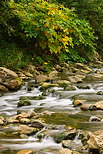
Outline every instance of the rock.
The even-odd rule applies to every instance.
[[[61,130],[50,130],[44,129],[46,130],[40,131],[41,132],[37,134],[37,137],[40,139],[47,137],[51,137],[55,139],[54,140],[56,139],[57,135],[58,135],[63,131]]]
[[[74,100],[73,103],[74,107],[76,107],[81,105],[87,100]]]
[[[76,135],[76,129],[71,129],[71,130],[63,132],[58,135],[56,139],[57,143],[59,143],[64,140],[71,139],[73,139]]]
[[[19,118],[19,122],[24,124],[28,124],[32,121],[30,119],[26,118]]]
[[[90,86],[88,85],[77,85],[77,88],[82,89],[90,89]]]
[[[85,79],[85,80],[90,81],[101,81],[103,78],[103,74],[98,74],[94,73],[96,74],[91,74],[86,76]]]
[[[39,128],[43,128],[44,126],[42,123],[36,120],[34,122],[33,120],[30,126],[32,127]]]
[[[20,125],[18,128],[18,133],[21,134],[30,135],[35,133],[39,131],[39,130],[33,127],[31,127],[24,125]]]
[[[51,116],[52,114],[52,112],[48,111],[44,111],[40,114],[42,115]]]
[[[89,120],[89,122],[100,122],[101,120],[101,119],[95,116],[91,116]]]
[[[56,71],[51,71],[48,76],[49,76],[50,80],[51,80],[58,77],[58,71],[54,70]]]
[[[18,120],[17,116],[12,116],[14,117],[10,117],[7,119],[8,123],[19,123],[19,118]]]
[[[0,84],[0,92],[7,92],[8,90],[9,89],[4,86]]]
[[[80,106],[81,110],[86,111],[91,110],[92,111],[97,109],[95,105],[91,104],[84,104]]]
[[[73,150],[77,148],[76,147],[80,146],[80,145],[76,143],[72,140],[64,140],[62,141],[62,145],[64,148],[68,148]]]
[[[30,118],[36,116],[37,115],[31,108],[28,112],[24,112],[18,115],[20,117],[26,118]]]
[[[99,91],[98,90],[97,95],[103,95],[103,91]]]
[[[3,80],[4,81],[7,79],[16,79],[18,76],[16,73],[6,68],[2,67],[0,67],[0,84]]]
[[[77,89],[73,86],[70,85],[65,88],[64,89],[64,90],[69,91],[75,90]]]
[[[76,76],[72,76],[68,77],[68,80],[73,83],[81,83],[85,77],[85,75],[74,75]]]
[[[58,87],[58,84],[52,84],[44,82],[41,87],[40,90],[45,90],[51,87]]]
[[[59,80],[55,82],[61,87],[65,87],[64,88],[71,84],[71,82],[67,80]]]
[[[22,80],[18,78],[18,75],[14,72],[10,70],[3,67],[0,67],[0,84],[11,90],[15,90],[19,89],[22,83]]]
[[[0,117],[0,125],[3,125],[4,123],[4,118],[2,117]]]
[[[80,63],[75,63],[75,67],[79,69],[84,69],[90,71],[88,72],[92,71],[89,67],[84,64]]]
[[[18,154],[33,154],[33,151],[31,150],[22,150],[18,152],[16,153]]]
[[[98,60],[96,60],[95,63],[98,64],[103,64],[103,62]]]
[[[72,154],[72,151],[71,150],[66,148],[62,148],[58,153],[59,154]]]
[[[49,77],[45,75],[41,74],[39,75],[37,75],[36,78],[36,82],[44,82],[49,80]]]
[[[103,130],[99,130],[101,131],[96,131],[92,134],[87,142],[88,144],[88,146],[91,152],[92,150],[92,152],[95,151],[93,152],[97,151],[97,153],[103,154]]]
[[[98,102],[93,105],[95,105],[97,109],[103,110],[103,101],[98,101]]]
[[[31,102],[28,100],[22,100],[18,102],[18,107],[27,106],[31,105]]]

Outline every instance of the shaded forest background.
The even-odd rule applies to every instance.
[[[0,3],[0,66],[8,67],[14,70],[17,70],[21,68],[26,68],[28,64],[32,64],[36,66],[45,66],[47,72],[57,63],[61,63],[64,62],[68,63],[79,62],[85,62],[93,61],[97,51],[103,58],[103,0],[48,0],[1,0]]]

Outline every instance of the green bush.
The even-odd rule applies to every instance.
[[[29,40],[34,40],[34,47],[37,48],[42,49],[42,52],[40,50],[38,51],[42,53],[46,50],[49,52],[57,54],[61,52],[71,52],[74,54],[76,49],[77,54],[82,53],[83,56],[86,52],[87,52],[91,54],[95,51],[94,43],[93,42],[95,39],[92,28],[90,27],[89,23],[84,20],[80,20],[76,14],[71,10],[61,5],[54,3],[47,2],[46,0],[23,0],[15,2],[12,0],[12,1],[8,3],[12,13],[17,19],[18,17],[19,25],[18,34],[21,34],[29,43]],[[22,29],[22,34],[21,32]],[[83,52],[86,51],[85,53]]]

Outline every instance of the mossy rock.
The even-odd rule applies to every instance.
[[[45,90],[51,87],[58,87],[58,84],[52,84],[44,82],[41,87],[40,90]]]
[[[31,105],[31,102],[28,100],[22,100],[18,102],[18,107],[27,106]]]
[[[62,142],[64,140],[70,139],[70,140],[74,139],[74,138],[76,135],[76,129],[72,129],[68,131],[66,131],[61,133],[57,136],[56,141],[58,143]]]

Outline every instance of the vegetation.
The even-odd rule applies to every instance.
[[[102,24],[98,24],[95,30],[89,19],[87,19],[90,8],[87,8],[82,11],[81,7],[84,1],[80,2],[76,0],[65,1],[65,7],[63,4],[57,3],[57,1],[52,1],[52,2],[44,0],[7,0],[3,1],[1,0],[0,5],[0,37],[1,41],[0,46],[0,57],[1,63],[0,61],[1,66],[4,66],[15,69],[22,68],[31,63],[35,65],[43,65],[47,70],[51,69],[51,68],[54,63],[54,61],[59,62],[65,62],[69,63],[78,61],[79,62],[85,62],[93,59],[92,57],[96,50],[96,42],[99,47],[99,43],[101,43],[101,33],[99,36],[99,31],[102,32]],[[100,2],[98,6],[94,5],[93,9],[98,7],[101,8]],[[99,39],[97,40],[96,34],[98,34]],[[74,9],[74,6],[77,10],[77,13]],[[88,1],[87,6],[90,5]],[[63,2],[58,0],[58,2]],[[97,11],[99,14],[99,9]],[[92,13],[91,16],[92,19]]]

